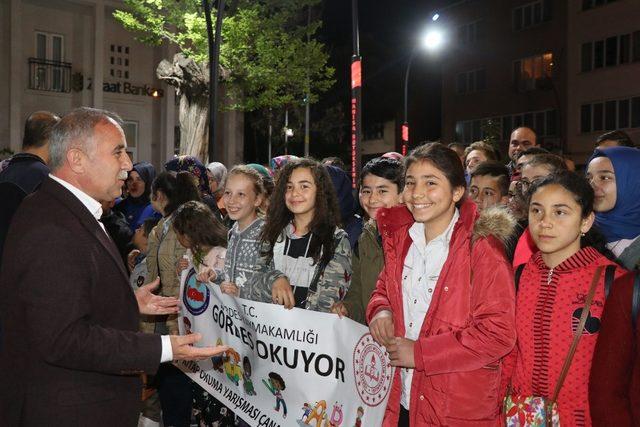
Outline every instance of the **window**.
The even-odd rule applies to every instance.
[[[606,59],[606,66],[609,67],[617,65],[618,55],[618,37],[610,37],[606,39],[605,57]]]
[[[625,99],[627,100],[622,100],[618,101],[618,128],[628,128],[630,123],[629,119],[630,109],[630,99]]]
[[[552,53],[545,53],[545,54],[519,60],[514,62],[514,81],[518,90],[522,91],[549,88],[549,84],[552,76],[553,62],[553,57]]]
[[[610,100],[603,102],[598,102],[582,105],[580,115],[580,131],[583,133],[597,132],[640,127],[640,97],[635,97],[630,99]]]
[[[618,0],[583,0],[582,3],[582,10],[584,11],[597,7],[612,3]]]
[[[581,55],[581,71],[586,72],[605,67],[610,67],[628,63],[634,61],[640,61],[640,30],[631,34],[625,34],[609,37],[604,40],[599,40],[582,44]]]
[[[640,127],[640,97],[636,97],[631,100],[632,107],[631,126],[632,128],[636,128]]]
[[[598,103],[593,105],[593,130],[596,131],[602,131],[604,126],[603,125],[603,114],[604,110],[603,105],[602,103]]]
[[[640,31],[635,31],[632,36],[633,40],[633,46],[632,61],[635,62],[640,61]]]
[[[131,158],[133,162],[137,161],[137,152],[138,130],[138,122],[134,121],[124,121],[122,127],[125,137],[127,145],[127,152]]]
[[[129,79],[129,67],[130,63],[129,56],[130,49],[128,46],[116,45],[111,44],[111,52],[114,52],[110,58],[110,63],[112,67],[110,70],[110,75],[122,79]]]
[[[604,41],[597,41],[594,45],[594,68],[602,68],[604,65]]]
[[[605,130],[610,131],[616,129],[617,117],[617,101],[607,101],[605,104],[605,121],[604,119]]]
[[[581,72],[587,72],[592,70],[593,56],[592,57],[593,49],[593,43],[585,43],[582,45],[581,64]]]
[[[481,38],[482,34],[482,21],[475,21],[470,23],[462,25],[458,27],[458,38],[461,44],[471,44],[477,42]]]
[[[619,50],[619,63],[624,64],[630,62],[630,58],[631,36],[630,34],[620,35],[620,39],[619,41],[620,45]]]
[[[459,73],[457,76],[457,93],[460,94],[470,93],[480,91],[486,89],[486,71],[482,69]]]
[[[487,136],[484,131],[489,121],[498,125],[499,134],[504,141],[508,141],[511,133],[514,128],[526,125],[534,129],[539,137],[549,137],[557,135],[557,114],[556,110],[545,110],[541,111],[532,111],[498,117],[491,117],[479,119],[458,121],[456,124],[456,140],[462,143],[469,144],[475,141],[483,139]]]
[[[525,29],[536,26],[551,20],[552,12],[552,0],[539,0],[513,9],[512,18],[513,16],[513,27],[515,31],[519,31]]]
[[[586,133],[590,132],[592,128],[592,109],[590,104],[581,106],[581,132]]]
[[[63,35],[37,31],[35,34],[35,62],[31,62],[34,69],[32,69],[31,88],[35,89],[57,91],[66,91],[68,77],[70,64],[64,64],[64,39]]]

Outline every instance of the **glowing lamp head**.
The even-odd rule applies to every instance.
[[[442,44],[443,40],[443,36],[441,32],[437,30],[429,30],[424,36],[422,40],[422,44],[424,48],[430,51],[434,51],[440,48]]]

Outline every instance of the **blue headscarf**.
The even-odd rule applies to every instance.
[[[617,196],[615,206],[607,212],[595,212],[595,223],[608,242],[613,242],[623,239],[633,239],[640,235],[640,149],[628,147],[611,147],[602,149],[596,149],[589,162],[598,157],[608,157],[612,163],[615,175]]]

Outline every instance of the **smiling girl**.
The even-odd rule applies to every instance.
[[[261,238],[264,246],[261,264],[264,268],[263,273],[253,277],[258,281],[253,287],[251,299],[283,305],[287,308],[295,307],[324,312],[329,312],[333,304],[343,299],[351,280],[351,255],[350,246],[346,233],[338,227],[339,213],[335,192],[328,173],[318,162],[306,158],[292,160],[281,169],[267,214],[265,226]]]
[[[387,348],[393,366],[397,367],[384,419],[383,426],[468,425],[496,425],[500,412],[499,387],[502,357],[510,352],[515,342],[515,305],[512,272],[504,253],[504,242],[512,231],[515,221],[503,210],[487,209],[479,216],[474,203],[466,198],[464,170],[456,153],[442,144],[434,143],[416,148],[405,160],[405,183],[403,198],[406,205],[381,210],[377,213],[378,225],[383,238],[385,265],[367,308],[367,318],[373,338]]]
[[[353,273],[351,285],[344,301],[336,303],[332,311],[342,316],[346,316],[360,323],[365,324],[365,310],[376,284],[378,276],[384,265],[384,259],[382,245],[382,238],[378,230],[376,219],[377,212],[381,209],[395,206],[401,202],[401,192],[403,187],[404,173],[402,165],[398,160],[386,158],[377,158],[368,162],[362,169],[359,196],[360,204],[370,219],[364,225],[363,230],[353,251]]]
[[[615,265],[592,247],[580,247],[594,222],[593,205],[594,193],[586,180],[571,172],[561,171],[534,183],[530,189],[529,224],[531,235],[538,249],[522,270],[519,281],[516,310],[517,346],[507,360],[507,364],[515,367],[510,375],[512,402],[521,401],[527,397],[534,396],[552,400],[557,388],[561,386],[556,399],[561,425],[590,426],[591,422],[588,398],[588,382],[594,349],[599,333],[605,297],[605,267]],[[588,308],[586,320],[575,355],[570,359],[569,352],[590,296],[593,300]],[[563,383],[559,381],[566,360],[570,367]],[[618,267],[614,272],[616,279],[626,272]]]
[[[265,190],[262,176],[254,169],[245,165],[240,165],[234,167],[228,174],[225,185],[223,198],[229,218],[235,222],[229,232],[227,257],[225,261],[224,276],[217,279],[215,283],[221,283],[222,292],[248,299],[252,294],[253,275],[259,270],[258,263],[260,256],[260,235],[264,226],[264,220],[257,215],[265,197]]]

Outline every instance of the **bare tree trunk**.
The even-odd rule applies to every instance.
[[[181,132],[180,154],[194,156],[206,162],[208,158],[208,152],[207,148],[208,138],[208,102],[207,98],[202,98],[190,101],[188,96],[182,94],[180,98],[179,117]]]
[[[166,60],[161,61],[156,70],[158,78],[175,87],[180,98],[179,117],[181,135],[180,154],[195,156],[206,163],[208,159],[208,152],[207,148],[208,140],[208,85],[209,79],[208,70],[205,64],[199,64],[179,53],[174,56],[172,63]]]

